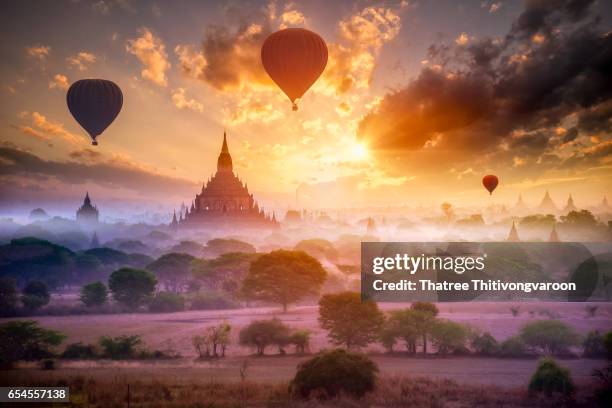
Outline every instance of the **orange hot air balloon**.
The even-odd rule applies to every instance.
[[[265,41],[261,50],[261,60],[266,71],[273,80],[289,98],[293,105],[293,111],[297,110],[296,99],[301,98],[305,93],[319,77],[326,67],[328,56],[328,51],[325,42],[318,34],[302,28],[287,28],[271,34]]]
[[[495,190],[499,182],[498,177],[494,175],[487,175],[483,177],[482,182],[483,186],[488,190],[491,195],[494,190]]]

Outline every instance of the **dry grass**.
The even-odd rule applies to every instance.
[[[410,406],[415,408],[444,407],[460,408],[465,407],[504,407],[508,408],[529,407],[586,407],[593,406],[592,387],[581,387],[574,398],[566,399],[558,395],[550,397],[528,395],[524,389],[503,389],[492,386],[465,386],[449,380],[433,380],[425,378],[385,377],[379,380],[376,391],[359,400],[344,396],[328,400],[297,400],[288,395],[288,383],[218,382],[212,381],[187,383],[130,381],[130,407],[174,408],[183,407],[280,407],[336,407],[345,408]],[[128,384],[123,377],[105,381],[97,381],[80,376],[35,385],[61,385],[70,387],[71,393],[72,407],[126,407],[128,398]]]

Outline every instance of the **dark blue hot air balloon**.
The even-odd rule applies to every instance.
[[[67,93],[67,104],[71,113],[76,120],[89,134],[92,139],[92,145],[98,145],[96,138],[112,123],[119,113],[122,107],[123,101],[123,96],[120,88],[112,81],[100,79],[84,79],[79,80],[72,84]]]

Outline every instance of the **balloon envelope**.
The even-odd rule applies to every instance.
[[[71,113],[76,120],[89,134],[92,139],[92,144],[97,145],[96,138],[112,123],[119,113],[122,107],[123,97],[121,90],[114,82],[108,80],[98,79],[83,79],[72,84],[67,93],[67,104]]]
[[[302,97],[303,95],[319,77],[326,67],[328,56],[328,50],[324,40],[318,34],[302,28],[287,28],[271,34],[265,41],[261,50],[261,60],[266,71],[273,80],[289,98],[293,104],[293,110],[298,110],[294,100]]]
[[[482,182],[483,186],[488,190],[491,195],[497,186],[499,182],[497,176],[493,175],[487,175],[483,177]]]

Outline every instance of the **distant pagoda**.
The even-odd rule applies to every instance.
[[[205,227],[250,228],[278,228],[279,224],[274,214],[266,214],[254,199],[253,195],[249,193],[247,185],[240,180],[234,173],[232,160],[228,147],[226,134],[224,131],[222,147],[217,162],[217,172],[203,186],[201,192],[197,195],[189,208],[181,209],[178,220],[175,213],[170,225],[177,227]]]
[[[611,209],[611,207],[610,207],[606,196],[604,196],[600,205],[600,208],[598,208],[602,211],[610,211]]]
[[[99,240],[96,232],[94,231],[91,242],[90,243],[90,247],[91,249],[95,248],[99,248],[100,246]]]
[[[550,196],[549,191],[547,190],[540,204],[537,209],[539,213],[546,214],[553,214],[558,212],[558,208],[552,200]]]
[[[523,200],[522,194],[519,193],[519,195],[516,203],[514,207],[514,210],[518,211],[522,211],[527,210],[527,207]]]
[[[577,207],[575,206],[573,198],[571,194],[570,194],[568,198],[567,203],[563,210],[563,213],[568,213],[571,211],[577,211]]]
[[[554,224],[553,223],[552,230],[549,237],[548,242],[556,243],[561,242],[561,241],[556,230],[556,225]]]
[[[513,220],[512,225],[512,226],[508,236],[506,240],[508,242],[520,242],[520,239],[518,235],[517,229],[515,225],[515,223]]]
[[[88,192],[87,192],[82,205],[76,212],[76,219],[79,223],[87,226],[94,225],[98,223],[99,216],[99,212],[96,206],[92,205]]]

